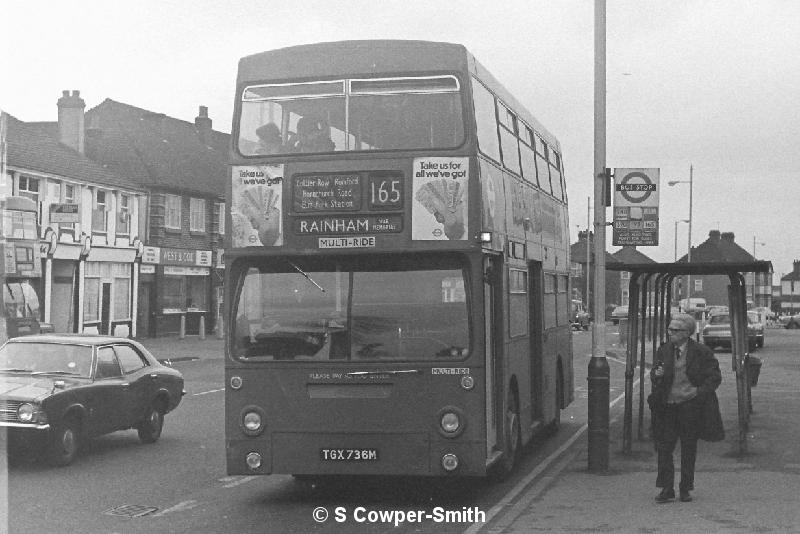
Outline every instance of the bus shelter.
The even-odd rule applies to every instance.
[[[750,358],[746,336],[746,290],[744,274],[748,272],[761,273],[771,271],[770,261],[754,261],[733,263],[707,262],[683,263],[623,264],[607,265],[606,269],[613,271],[626,271],[630,273],[628,310],[628,323],[625,377],[625,400],[623,434],[623,453],[631,453],[632,442],[634,379],[637,363],[639,367],[638,430],[638,439],[644,439],[645,375],[647,342],[651,343],[652,355],[656,353],[659,346],[667,341],[666,333],[673,304],[673,282],[679,277],[687,275],[728,275],[730,282],[728,289],[729,311],[731,319],[731,365],[736,377],[738,409],[738,439],[739,453],[743,455],[747,451],[746,437],[752,411],[751,380],[755,371],[751,369],[756,360]]]

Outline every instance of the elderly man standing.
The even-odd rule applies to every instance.
[[[709,348],[690,339],[697,327],[693,317],[687,314],[675,314],[668,325],[669,341],[659,348],[650,376],[654,391],[648,401],[652,409],[653,436],[658,456],[658,472],[656,486],[662,489],[655,499],[658,504],[675,500],[673,452],[679,438],[681,443],[681,457],[680,502],[690,502],[692,498],[689,492],[694,489],[694,474],[698,439],[706,424],[719,425],[719,433],[722,433],[722,425],[715,391],[722,381],[718,362]],[[713,421],[704,421],[704,407],[707,402],[715,405],[716,413]]]

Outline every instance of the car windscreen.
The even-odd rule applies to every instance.
[[[75,345],[59,343],[39,343],[10,341],[0,348],[0,371],[27,372],[35,374],[58,374],[90,377],[92,368],[92,347],[84,345]]]
[[[464,269],[456,261],[418,262],[376,262],[366,265],[352,261],[307,262],[286,262],[282,271],[253,268],[246,272],[236,307],[237,313],[234,334],[233,355],[242,361],[302,360],[379,361],[459,360],[468,355],[470,345]]]

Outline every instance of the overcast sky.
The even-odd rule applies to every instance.
[[[24,121],[56,121],[60,91],[79,89],[88,109],[109,98],[192,122],[200,105],[208,106],[215,130],[230,131],[237,61],[244,55],[297,44],[348,39],[398,38],[456,42],[464,45],[561,141],[568,185],[572,239],[587,223],[587,199],[592,196],[593,152],[594,1],[586,0],[520,0],[449,2],[425,0],[304,0],[299,2],[198,0],[117,2],[80,0],[47,2],[0,0],[2,20],[0,108]],[[800,2],[793,0],[610,0],[607,9],[607,166],[661,168],[660,246],[639,249],[657,261],[674,261],[674,220],[688,218],[689,184],[667,187],[667,180],[688,180],[690,163],[694,168],[692,244],[699,245],[713,228],[734,233],[738,244],[759,258],[772,260],[776,276],[792,271],[792,261],[800,258],[800,119]],[[687,250],[687,224],[678,224],[678,256]]]

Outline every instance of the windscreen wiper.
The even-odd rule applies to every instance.
[[[285,261],[291,266],[322,292],[326,292],[326,290],[315,281],[304,271],[298,266],[292,262],[288,260]]]

